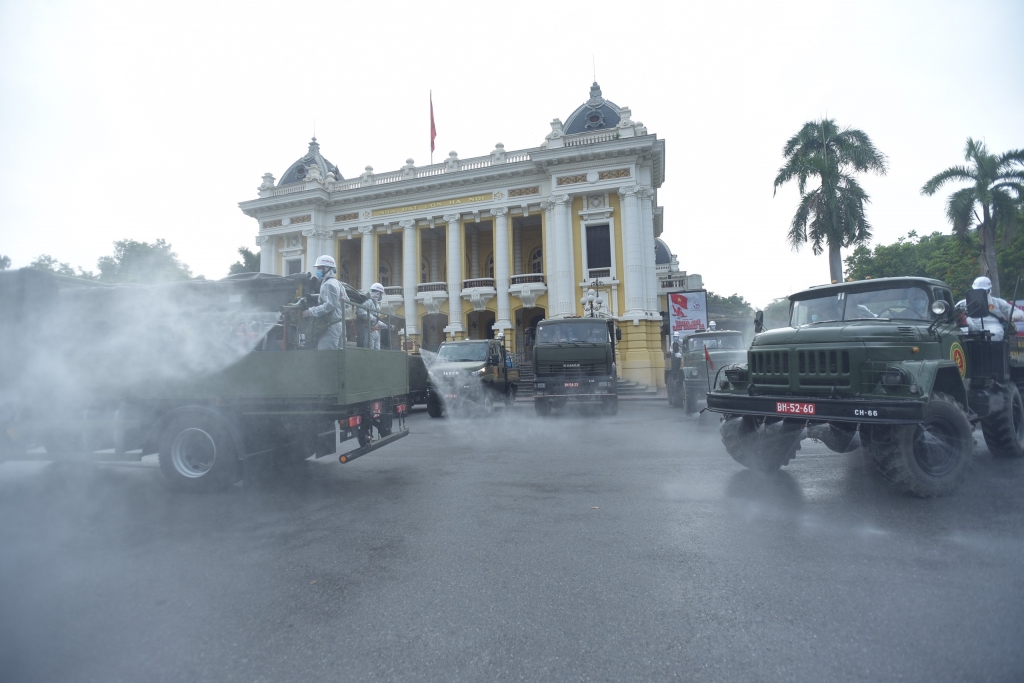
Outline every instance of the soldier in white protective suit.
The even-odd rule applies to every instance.
[[[328,350],[340,348],[341,337],[344,331],[344,306],[341,301],[347,301],[348,297],[342,283],[335,278],[336,268],[335,260],[330,255],[322,255],[315,262],[316,271],[315,276],[322,281],[319,294],[318,305],[303,311],[303,316],[321,319],[327,324],[326,331],[322,334],[317,342],[317,350]]]
[[[1008,302],[1002,299],[991,295],[992,283],[988,277],[980,276],[973,281],[972,289],[982,289],[987,291],[989,314],[982,318],[967,318],[967,329],[963,331],[978,332],[983,330],[991,332],[993,341],[1000,341],[1004,339],[1004,334],[1009,321],[1024,321],[1024,313]],[[958,302],[955,308],[962,312],[966,312],[966,299]]]
[[[383,324],[381,320],[381,302],[385,292],[383,285],[379,283],[373,283],[369,290],[369,298],[361,305],[366,308],[358,308],[356,312],[359,324],[358,324],[360,340],[359,345],[367,348],[380,349],[381,345],[380,329]]]

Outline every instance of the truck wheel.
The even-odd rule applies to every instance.
[[[848,453],[857,449],[860,445],[860,441],[857,437],[857,429],[850,430],[844,429],[831,424],[828,424],[826,429],[816,435],[827,448],[836,453]]]
[[[537,416],[546,417],[551,414],[552,407],[550,402],[545,399],[534,400],[535,409]]]
[[[393,416],[389,411],[382,414],[377,423],[377,428],[380,436],[383,437],[391,435],[393,431]]]
[[[1018,459],[1024,456],[1024,402],[1017,387],[1011,383],[1004,394],[1004,410],[997,414],[981,420],[981,426],[986,443],[993,457]]]
[[[431,418],[439,418],[442,416],[443,410],[442,404],[436,395],[430,395],[427,399],[426,403],[427,405],[427,412]]]
[[[892,443],[871,443],[870,451],[881,474],[899,490],[921,497],[932,497],[951,493],[965,478],[972,461],[974,444],[972,427],[961,407],[948,395],[937,392],[924,408],[924,419],[920,424],[893,428]]]
[[[511,408],[514,404],[517,391],[515,385],[510,385],[507,390],[505,397],[505,408]]]
[[[727,414],[720,427],[723,444],[730,455],[736,462],[753,470],[766,473],[776,471],[795,457],[804,427],[803,423],[777,418],[757,418],[749,416],[739,417]]]
[[[618,409],[618,404],[617,397],[611,397],[603,399],[602,406],[601,405],[603,414],[610,416],[617,415]]]
[[[668,402],[670,407],[680,407],[683,402],[680,399],[680,393],[674,382],[670,383],[667,383],[666,390],[667,388]]]
[[[182,414],[173,418],[164,429],[159,439],[159,465],[166,482],[174,489],[191,492],[209,492],[220,491],[238,481],[241,469],[234,442],[227,428],[219,418],[209,414],[198,412]]]
[[[697,390],[687,389],[685,392],[683,402],[683,412],[687,414],[698,413],[698,407]]]

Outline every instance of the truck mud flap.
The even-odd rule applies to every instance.
[[[338,461],[343,464],[350,462],[371,452],[383,447],[408,435],[410,431],[406,428],[392,434],[367,445],[346,453],[341,454]]]

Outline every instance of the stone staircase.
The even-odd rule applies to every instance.
[[[618,383],[618,395],[621,400],[665,400],[664,392],[659,393],[657,389],[644,384],[642,385],[637,382],[619,378]],[[517,392],[517,400],[532,401],[533,393],[534,372],[532,365],[524,365],[520,368],[520,380]]]

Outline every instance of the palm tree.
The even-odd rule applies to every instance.
[[[964,181],[971,184],[952,193],[948,198],[946,214],[955,234],[963,238],[967,237],[976,220],[980,245],[979,262],[981,274],[991,278],[993,295],[1000,296],[1000,288],[995,246],[997,231],[1001,232],[1007,245],[1012,238],[1018,221],[1018,210],[1024,194],[1024,150],[1012,150],[998,156],[991,154],[984,143],[968,137],[963,157],[972,165],[950,167],[928,180],[920,191],[925,195],[932,195],[949,181]],[[978,215],[977,209],[980,204],[982,214]]]
[[[785,161],[774,181],[774,190],[796,177],[801,198],[787,238],[795,251],[810,240],[814,255],[820,255],[827,244],[831,279],[836,282],[843,282],[841,248],[866,242],[871,236],[871,227],[865,216],[865,204],[871,201],[852,175],[856,172],[873,171],[883,176],[887,169],[885,156],[875,148],[869,137],[861,130],[847,128],[840,130],[832,118],[805,123],[801,130],[786,142],[783,152]],[[808,191],[807,186],[810,179],[818,179],[818,186]]]

